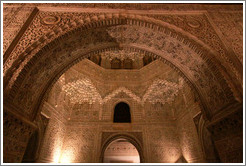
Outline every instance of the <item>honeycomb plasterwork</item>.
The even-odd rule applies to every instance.
[[[122,92],[126,94],[134,100],[140,103],[141,103],[141,98],[139,97],[131,91],[128,89],[124,87],[121,87],[117,89],[112,92],[103,98],[103,101],[104,103],[112,99],[113,97]]]
[[[140,96],[133,92],[139,91],[137,87],[140,85],[138,84],[131,90],[123,86],[121,86],[116,89],[105,94],[99,94],[101,88],[100,86],[96,88],[94,85],[96,82],[92,83],[91,79],[94,76],[87,76],[79,72],[73,68],[72,68],[60,77],[57,82],[62,86],[61,90],[65,92],[69,99],[72,104],[81,103],[85,103],[87,102],[91,104],[98,102],[101,104],[103,104],[109,101],[113,98],[124,98],[129,97],[137,102],[143,106],[147,100],[153,104],[160,103],[164,104],[173,102],[175,97],[179,90],[183,88],[184,81],[181,77],[177,83],[161,79],[155,79],[150,83],[146,86],[144,94],[141,95]],[[86,73],[87,69],[89,71],[92,69],[85,67],[86,69],[82,70]],[[100,69],[96,69],[99,70],[104,76],[104,73]],[[118,81],[114,80],[113,84]],[[84,65],[86,64],[82,63],[84,67]],[[77,68],[79,67],[81,66],[77,66]],[[120,78],[125,76],[121,76]]]
[[[169,104],[174,101],[175,96],[178,94],[179,90],[183,88],[183,79],[180,79],[178,84],[164,80],[156,79],[158,80],[154,80],[153,82],[146,92],[143,97],[143,102],[148,101],[153,104],[159,103],[166,104],[164,103],[169,103]]]
[[[161,79],[154,80],[152,84],[149,87],[147,91],[143,96],[142,98],[133,93],[133,92],[125,87],[120,87],[104,97],[103,99],[97,90],[92,83],[89,78],[83,78],[85,79],[81,79],[65,84],[62,88],[62,90],[66,92],[66,94],[69,98],[72,104],[81,103],[85,103],[87,102],[91,104],[98,102],[101,104],[108,102],[118,94],[123,93],[142,105],[147,101],[151,102],[152,104],[159,103],[166,104],[164,103],[169,103],[173,102],[175,97],[180,89],[182,89],[183,82],[181,78],[180,82],[178,84],[164,80],[159,80]]]
[[[95,101],[100,101],[98,102],[102,103],[102,100],[100,95],[97,91],[95,87],[93,86],[91,81],[90,80],[85,78],[86,79],[80,79],[73,82],[70,82],[62,87],[62,90],[66,92],[66,95],[68,95],[72,104],[79,102],[79,103],[88,102],[91,104],[97,102]]]

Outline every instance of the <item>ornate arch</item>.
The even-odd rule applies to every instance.
[[[44,46],[55,39],[60,36],[68,35],[79,29],[81,30],[99,27],[106,26],[127,24],[128,25],[135,25],[147,27],[156,30],[160,30],[165,32],[176,38],[193,49],[201,53],[201,56],[208,56],[215,62],[216,61],[217,65],[221,63],[217,60],[216,51],[225,54],[221,49],[214,51],[216,50],[211,49],[211,41],[205,42],[210,44],[207,45],[200,40],[199,39],[201,38],[195,29],[203,26],[195,17],[185,18],[186,22],[187,20],[188,30],[187,27],[183,29],[179,27],[176,27],[176,23],[171,24],[162,19],[158,16],[146,15],[126,14],[122,13],[107,13],[102,14],[96,13],[94,14],[86,14],[82,17],[74,18],[59,25],[54,26],[50,31],[46,32],[40,32],[32,35],[36,36],[30,39],[26,39],[17,44],[25,46],[17,50],[14,50],[13,54],[4,56],[4,77],[7,70],[11,68],[10,72],[14,72],[25,59],[29,59],[39,51]],[[53,16],[49,14],[42,19],[43,24],[50,25],[48,24],[55,25],[62,19],[58,16]],[[229,64],[233,65],[233,62],[225,56]],[[52,22],[46,22],[51,18]],[[203,19],[199,15],[198,19]],[[218,40],[216,45],[219,45]],[[204,55],[204,50],[207,53]],[[236,72],[234,67],[233,72]],[[14,61],[17,57],[19,59]],[[193,30],[189,29],[193,27]],[[194,34],[198,36],[197,38]],[[216,55],[215,57],[212,54]],[[184,18],[180,18],[181,20]],[[56,20],[55,22],[52,20]],[[185,30],[187,29],[187,33]]]
[[[101,148],[99,161],[102,162],[103,160],[104,153],[108,145],[112,142],[118,139],[123,138],[127,140],[132,144],[135,146],[138,151],[140,158],[140,162],[143,163],[145,162],[144,154],[142,146],[139,140],[133,136],[129,134],[123,133],[118,133],[114,134],[107,139],[107,140],[103,142]]]
[[[30,45],[26,50],[19,55],[17,60],[12,63],[6,62],[4,68],[4,91],[5,101],[14,101],[15,104],[25,104],[29,106],[19,109],[25,111],[31,119],[35,118],[34,110],[37,110],[44,95],[47,91],[50,85],[70,66],[82,59],[106,50],[117,49],[123,49],[136,50],[142,52],[147,52],[167,63],[182,75],[192,88],[197,92],[203,106],[205,115],[209,118],[214,114],[213,110],[219,111],[223,106],[231,104],[235,102],[233,92],[238,93],[231,83],[229,87],[227,80],[230,82],[230,76],[226,74],[216,58],[216,53],[206,45],[193,36],[174,26],[167,23],[144,16],[128,14],[103,14],[103,15],[88,17],[83,20],[72,21],[64,26],[55,28]],[[143,31],[146,31],[147,37],[153,38],[153,34],[155,34],[156,42],[149,40],[143,40],[144,44],[136,35],[132,38],[128,36],[128,29],[142,33],[141,37],[146,36]],[[28,88],[34,82],[27,78],[33,78],[36,74],[36,87]],[[39,94],[34,97],[32,89],[35,89]],[[29,105],[34,102],[36,107]],[[44,81],[41,86],[38,81]],[[171,42],[167,46],[168,38]],[[123,37],[118,34],[125,33]],[[17,102],[17,98],[22,99]],[[190,56],[194,54],[195,58]],[[125,40],[130,42],[123,42]],[[90,37],[91,39],[85,38]],[[231,87],[234,91],[232,92]]]

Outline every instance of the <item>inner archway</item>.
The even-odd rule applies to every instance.
[[[103,163],[140,163],[140,158],[139,153],[136,147],[126,139],[122,138],[115,140],[108,145],[104,153],[103,159]]]

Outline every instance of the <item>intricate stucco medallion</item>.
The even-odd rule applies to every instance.
[[[54,25],[60,22],[61,18],[57,16],[47,16],[42,19],[42,23],[48,25]]]
[[[187,25],[193,28],[197,28],[201,27],[201,23],[197,20],[195,19],[188,19],[187,21]]]

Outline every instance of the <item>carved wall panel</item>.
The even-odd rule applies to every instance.
[[[66,137],[64,140],[61,157],[61,162],[83,162],[87,163],[94,162],[95,148],[95,143],[98,133],[97,134],[97,129],[95,127],[75,126],[71,126],[68,126],[66,133]]]
[[[159,103],[159,102],[154,103],[154,104],[149,102],[145,102],[144,106],[145,116],[147,121],[150,122],[162,122],[166,120],[174,119],[174,111],[172,107],[173,107],[172,105]]]
[[[3,148],[3,162],[6,163],[16,163],[21,162],[29,139],[35,129],[34,123],[33,125],[29,124],[22,120],[17,116],[14,115],[6,110],[3,110]]]
[[[3,43],[3,53],[5,53],[5,52],[17,34],[20,30],[31,13],[34,8],[35,7],[27,7],[17,6],[13,7],[7,6],[4,5],[3,10],[3,38],[4,42]]]
[[[209,15],[212,19],[221,32],[223,36],[226,40],[224,42],[230,46],[236,54],[238,59],[240,60],[243,65],[243,15],[241,11],[237,11],[231,12],[233,11],[228,12],[224,11],[222,12],[210,12]]]
[[[167,125],[169,126],[155,125],[150,125],[148,126],[148,130],[147,137],[148,135],[149,144],[147,145],[149,149],[149,154],[148,159],[149,157],[149,162],[160,163],[172,163],[177,161],[182,154],[180,149],[179,142],[179,138],[177,134],[175,125],[174,123],[172,124]]]
[[[243,150],[242,146],[243,140],[243,136],[239,134],[240,135],[235,135],[231,137],[227,137],[227,138],[222,140],[216,141],[216,148],[219,149],[219,153],[221,161],[225,163],[242,163],[243,161]]]
[[[226,63],[231,64],[232,71],[236,72],[236,67],[233,63],[227,52],[225,47],[222,43],[219,37],[209,21],[205,13],[200,12],[202,13],[196,15],[192,14],[182,15],[184,14],[178,14],[174,16],[166,15],[151,15],[151,17],[162,20],[169,23],[177,26],[197,37],[202,41],[209,45],[212,48],[221,56],[221,60],[223,59]],[[242,44],[242,40],[238,42]],[[230,28],[227,27],[227,28],[230,32]],[[214,22],[217,22],[216,18]],[[225,18],[221,20],[225,21]],[[239,38],[242,38],[242,34],[240,35],[241,37]],[[240,73],[236,73],[237,76]],[[243,16],[239,14],[241,17]],[[234,31],[235,32],[238,30]]]
[[[77,103],[73,105],[71,112],[70,120],[73,121],[84,121],[82,122],[91,121],[98,121],[99,119],[99,112],[100,114],[102,107],[101,109],[101,104],[99,102],[93,103],[86,102],[82,103]]]

